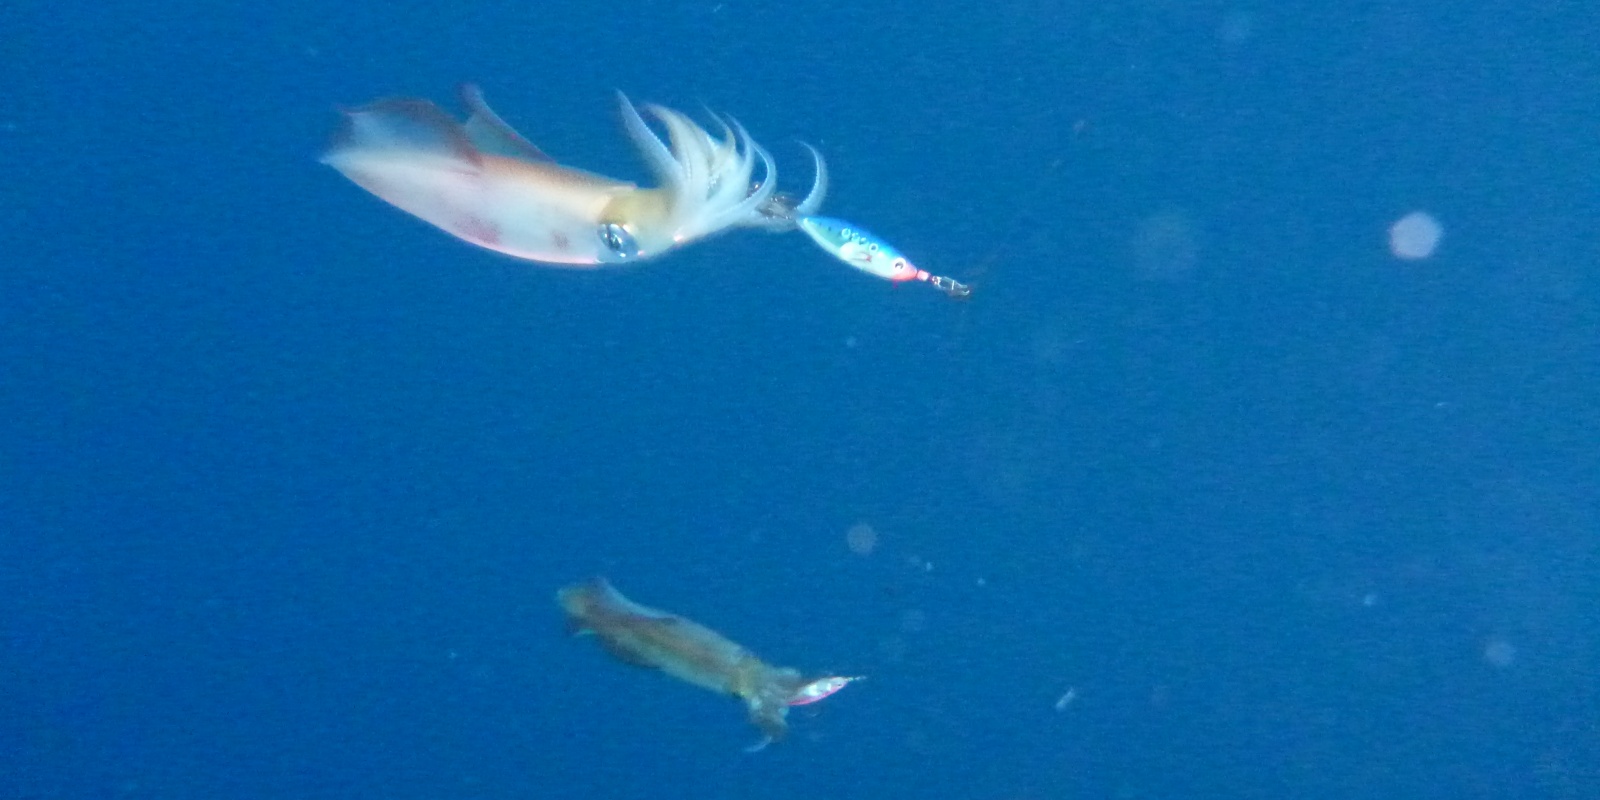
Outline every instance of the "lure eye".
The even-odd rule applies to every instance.
[[[600,226],[598,234],[602,242],[618,260],[637,257],[640,252],[635,238],[622,225],[615,223],[608,223]]]

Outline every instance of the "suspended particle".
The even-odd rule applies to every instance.
[[[849,528],[846,534],[846,544],[853,553],[862,556],[869,556],[875,549],[878,542],[878,535],[874,528],[865,522],[859,522]]]
[[[1404,260],[1418,260],[1430,257],[1435,251],[1442,238],[1443,230],[1441,224],[1430,214],[1420,211],[1414,211],[1395,222],[1389,229],[1389,244],[1391,253],[1397,258]]]
[[[1069,687],[1067,691],[1057,699],[1054,705],[1055,711],[1060,712],[1065,711],[1077,698],[1076,687]]]
[[[1483,654],[1485,661],[1496,668],[1505,668],[1510,666],[1515,660],[1517,653],[1515,646],[1503,638],[1495,637],[1486,642]]]
[[[1199,228],[1188,214],[1178,211],[1163,211],[1149,216],[1138,224],[1132,241],[1133,264],[1137,277],[1150,281],[1179,281],[1187,277],[1196,268],[1199,258]]]

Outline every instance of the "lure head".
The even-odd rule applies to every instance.
[[[851,266],[882,278],[893,281],[904,281],[916,279],[923,273],[894,247],[870,232],[843,220],[825,217],[805,216],[797,220],[798,226],[820,246]]]
[[[807,705],[824,699],[839,691],[851,682],[863,680],[865,676],[828,676],[808,683],[795,692],[788,701],[789,706]]]

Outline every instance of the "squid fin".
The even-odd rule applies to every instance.
[[[432,103],[424,100],[396,99],[380,101],[360,108],[345,111],[346,123],[320,160],[337,168],[370,156],[403,154],[407,159],[461,172],[476,173],[481,165],[479,154],[456,121]]]
[[[475,84],[467,83],[459,88],[460,98],[471,114],[463,126],[465,134],[472,144],[484,152],[515,159],[554,162],[550,157],[517,132],[487,105],[480,87]]]

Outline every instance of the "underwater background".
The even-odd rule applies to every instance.
[[[1597,11],[1579,2],[813,2],[111,3],[10,3],[0,16],[0,722],[0,797],[7,798],[1303,798],[1600,798],[1600,289]],[[315,160],[343,108],[398,94],[446,100],[470,79],[514,126],[563,163],[642,181],[650,177],[619,124],[614,95],[733,115],[775,154],[786,190],[810,185],[809,142],[827,155],[834,179],[825,212],[873,228],[928,270],[974,284],[969,302],[851,272],[795,233],[735,232],[628,269],[554,270],[467,246],[375,200]],[[739,704],[616,662],[564,632],[554,590],[598,573],[635,599],[703,621],[778,664],[870,676],[823,703],[794,710],[791,740],[755,755]],[[1407,252],[1401,219],[1434,221],[1443,237]]]

